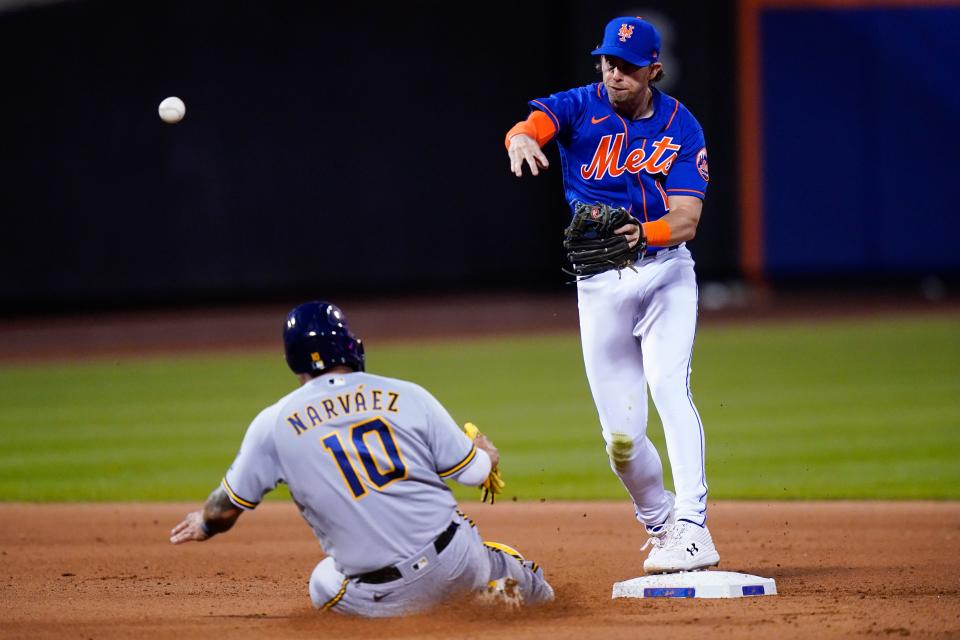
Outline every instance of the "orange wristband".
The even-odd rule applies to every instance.
[[[505,143],[506,148],[509,150],[511,137],[518,134],[525,134],[537,141],[541,147],[552,139],[556,133],[556,128],[553,122],[547,114],[538,110],[533,110],[530,114],[527,120],[518,123],[506,134]]]
[[[665,220],[661,219],[655,221],[643,223],[642,225],[648,246],[653,246],[657,247],[669,245],[671,233],[669,225]]]
[[[515,135],[520,134],[524,134],[536,140],[536,128],[534,124],[528,120],[526,121],[519,122],[507,132],[505,139],[505,146],[509,151],[510,144],[510,139]]]

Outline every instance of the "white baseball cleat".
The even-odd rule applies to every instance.
[[[681,520],[670,526],[664,527],[665,531],[657,535],[652,535],[642,549],[652,544],[653,548],[644,563],[645,573],[667,573],[698,570],[718,565],[720,558],[707,527]]]

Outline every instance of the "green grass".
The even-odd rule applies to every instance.
[[[692,389],[707,432],[708,475],[712,498],[960,498],[960,325],[955,318],[903,318],[852,322],[704,328],[697,337]],[[246,425],[258,411],[292,388],[294,381],[277,354],[199,356],[0,367],[0,496],[5,500],[202,500],[234,457]],[[508,497],[566,499],[622,498],[623,489],[609,470],[575,335],[370,346],[369,367],[375,372],[414,380],[432,391],[459,421],[472,420],[488,433],[502,450]],[[662,433],[655,411],[651,411],[650,435],[663,453]],[[458,488],[457,496],[475,498],[474,491]]]

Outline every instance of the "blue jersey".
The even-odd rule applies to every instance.
[[[626,208],[641,222],[657,220],[669,212],[668,195],[682,195],[704,198],[709,179],[706,148],[702,128],[695,118],[678,100],[652,87],[654,115],[641,120],[627,120],[614,111],[603,83],[597,83],[530,101],[530,106],[547,114],[556,126],[566,197],[572,208],[575,201],[605,203]]]

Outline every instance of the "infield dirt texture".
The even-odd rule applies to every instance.
[[[564,638],[741,638],[956,637],[960,632],[960,553],[960,513],[955,504],[920,502],[889,503],[721,502],[711,505],[711,527],[723,557],[721,568],[774,577],[782,595],[731,600],[610,600],[612,582],[640,576],[642,535],[625,503],[465,504],[486,538],[518,544],[523,553],[542,563],[558,594],[553,604],[516,613],[453,603],[430,614],[389,621],[363,621],[313,611],[305,588],[310,572],[323,554],[292,504],[268,503],[242,518],[232,533],[205,543],[175,548],[165,541],[170,527],[192,504],[0,505],[0,556],[3,565],[0,635],[5,638],[406,638]]]
[[[641,575],[643,535],[626,500],[579,502],[540,501],[528,489],[517,501],[488,506],[462,497],[461,506],[476,520],[485,538],[510,543],[543,565],[557,592],[556,603],[517,613],[452,602],[428,614],[387,621],[353,620],[312,610],[305,582],[323,553],[291,503],[271,500],[241,519],[234,530],[207,543],[173,547],[166,541],[171,526],[204,498],[175,503],[0,503],[0,638],[498,638],[733,638],[960,637],[960,504],[955,501],[710,501],[710,526],[722,556],[721,569],[775,577],[781,596],[730,600],[610,600],[611,583]],[[246,313],[138,314],[131,319],[109,316],[0,323],[0,359],[7,368],[42,367],[46,362],[228,348],[273,348],[281,308]],[[378,310],[372,305],[354,305],[357,330],[372,343],[392,336],[412,340],[424,336],[405,332],[412,323],[432,338],[489,333],[489,328],[519,333],[575,330],[575,302],[513,301],[441,301],[416,314],[403,304]],[[18,472],[16,455],[0,455],[0,476],[9,490],[32,482],[28,466]],[[896,301],[876,301],[865,307],[840,309],[833,317],[866,313],[891,317],[907,311]],[[799,306],[752,314],[749,321],[798,317],[792,312],[817,306]],[[956,304],[920,311],[960,321]],[[51,474],[44,481],[69,485],[72,466],[65,460],[61,479]],[[949,455],[957,438],[928,431]],[[954,428],[956,399],[937,409]],[[745,321],[725,314],[706,314],[705,323]],[[951,365],[942,384],[955,388],[960,365]],[[11,452],[28,445],[13,430],[7,432]],[[932,480],[953,478],[951,467],[937,467]],[[11,397],[4,396],[11,416],[23,410]],[[936,484],[928,477],[916,479],[932,493]],[[850,442],[850,458],[868,442]],[[19,430],[44,429],[44,424],[23,423]],[[956,488],[941,487],[937,495],[956,496]],[[228,458],[239,444],[239,436],[226,445]]]

